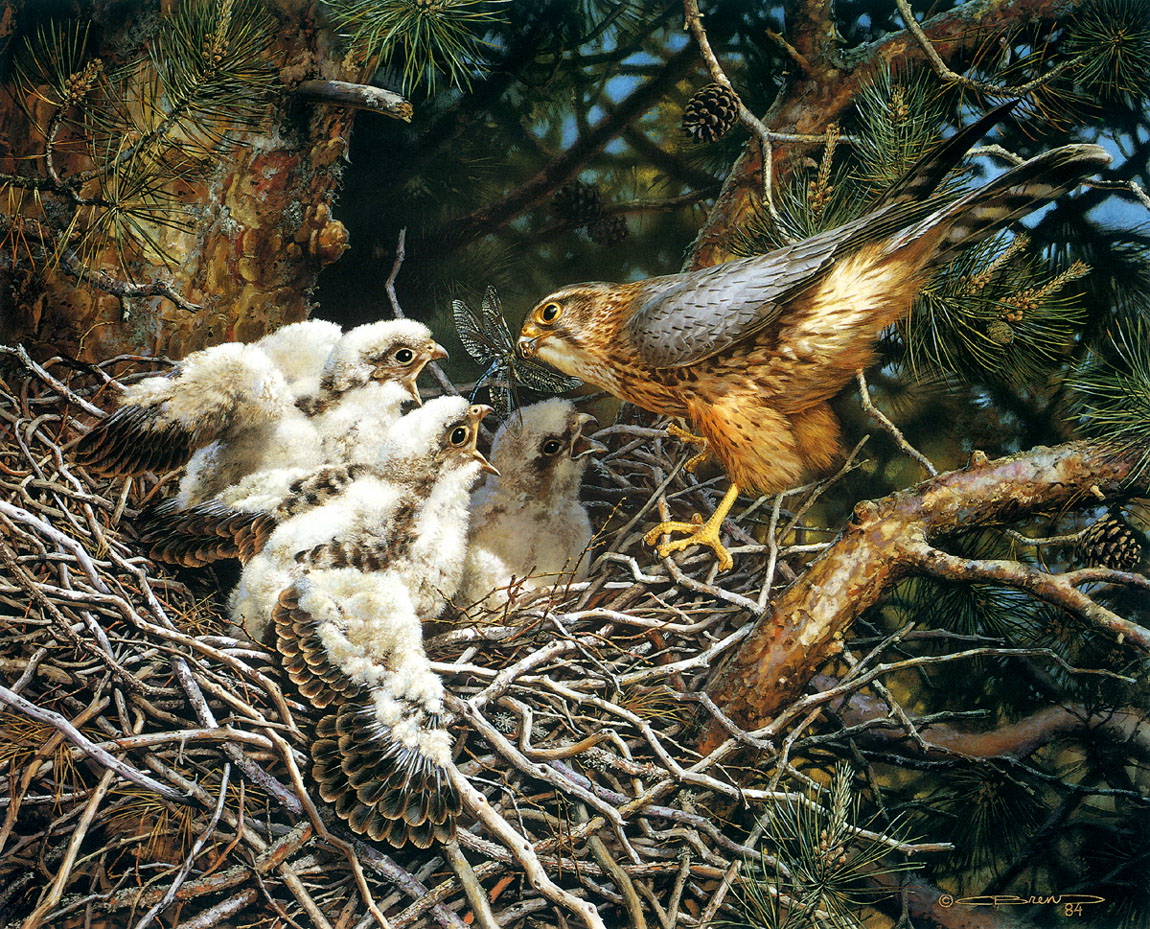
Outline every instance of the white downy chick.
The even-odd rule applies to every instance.
[[[258,606],[274,629],[274,643],[287,673],[303,697],[323,711],[310,752],[321,795],[354,832],[398,846],[410,843],[423,847],[452,837],[460,804],[443,771],[450,760],[450,738],[438,725],[442,712],[442,684],[431,669],[422,645],[421,620],[439,614],[462,574],[471,487],[488,462],[476,449],[479,422],[490,408],[470,405],[458,398],[441,398],[408,415],[405,428],[393,427],[379,465],[350,483],[339,496],[278,526],[264,550],[248,563],[233,603],[237,621],[254,619],[250,611]]]
[[[454,602],[464,608],[478,603],[485,610],[500,610],[521,591],[550,587],[584,579],[588,568],[588,549],[593,535],[588,514],[579,500],[580,483],[591,456],[606,449],[584,433],[594,417],[577,411],[569,400],[553,399],[527,406],[506,421],[495,436],[490,460],[500,474],[489,477],[473,496],[468,557],[463,584]]]
[[[315,467],[328,461],[372,457],[379,431],[398,416],[404,398],[418,398],[415,381],[426,362],[444,354],[423,325],[405,319],[357,326],[332,345],[332,323],[296,323],[251,345],[228,343],[191,354],[169,374],[145,379],[127,388],[117,411],[96,425],[76,446],[78,462],[99,474],[136,474],[151,470],[164,470],[188,462],[174,506],[184,508],[215,498],[250,473],[278,468]],[[355,409],[341,418],[340,408],[344,397]],[[342,436],[335,444],[324,442],[326,436]],[[324,346],[328,349],[321,365],[317,365]]]
[[[375,461],[386,429],[400,416],[403,403],[409,400],[419,404],[421,400],[416,381],[427,363],[447,357],[447,352],[433,340],[429,329],[422,323],[407,319],[385,321],[359,326],[347,333],[334,348],[324,367],[317,402],[305,407],[312,416],[322,445],[321,454],[325,463]]]
[[[246,565],[230,602],[233,621],[255,641],[263,641],[278,592],[303,570],[321,567],[352,567],[371,572],[385,568],[406,578],[412,600],[421,619],[438,615],[461,581],[465,556],[469,492],[482,471],[492,468],[475,447],[480,419],[491,409],[453,397],[437,398],[400,419],[388,430],[374,466],[359,466],[349,480],[314,505],[308,505],[304,495],[293,497],[284,518]]]

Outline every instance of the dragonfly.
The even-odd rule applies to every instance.
[[[508,327],[497,290],[493,285],[489,285],[482,299],[480,311],[477,315],[463,300],[452,300],[454,322],[461,341],[467,351],[478,363],[488,366],[477,382],[471,396],[473,401],[483,387],[487,387],[491,403],[500,419],[505,420],[520,406],[517,387],[522,386],[540,394],[559,394],[569,391],[582,383],[579,379],[565,375],[539,363],[518,356],[513,338]]]

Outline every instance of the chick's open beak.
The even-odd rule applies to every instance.
[[[497,476],[499,472],[476,447],[479,434],[479,425],[483,418],[494,411],[492,406],[481,404],[474,404],[469,407],[467,416],[469,421],[470,437],[468,446],[473,459],[479,463],[481,471]]]
[[[417,405],[422,406],[422,401],[417,384],[417,380],[426,365],[430,362],[447,358],[449,354],[442,346],[434,342],[430,342],[427,346],[421,348],[417,354],[416,362],[412,365],[408,373],[401,381],[402,385],[409,396]]]
[[[585,430],[597,425],[597,419],[590,414],[582,413],[577,416],[575,433],[571,447],[571,459],[578,459],[588,455],[597,455],[607,453],[607,448],[604,444],[585,434]]]

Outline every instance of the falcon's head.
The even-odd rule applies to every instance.
[[[629,286],[600,282],[591,282],[568,287],[554,292],[539,303],[525,317],[517,343],[518,350],[524,357],[539,360],[567,374],[594,383],[601,383],[603,372],[596,359],[612,352],[622,318],[630,297]]]
[[[604,452],[605,447],[584,433],[596,421],[590,414],[580,413],[569,400],[552,399],[525,407],[502,425],[493,442],[491,458],[500,475],[499,484],[503,490],[525,495],[532,500],[540,502],[575,499],[590,456]]]
[[[427,363],[447,357],[447,352],[435,342],[427,326],[413,320],[386,320],[357,327],[346,333],[332,351],[325,366],[322,383],[324,388],[338,395],[367,384],[372,380],[398,383],[416,403],[422,402],[415,382]]]
[[[461,397],[439,397],[402,417],[387,430],[377,463],[389,476],[398,481],[416,483],[430,476],[435,476],[462,466],[477,465],[477,471],[498,472],[476,447],[480,422],[493,409],[489,406],[469,403]]]

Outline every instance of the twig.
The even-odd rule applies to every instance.
[[[1000,97],[1022,97],[1047,84],[1065,72],[1082,64],[1086,59],[1085,54],[1060,63],[1041,76],[1024,84],[1013,86],[1001,86],[968,78],[953,71],[942,58],[915,18],[908,0],[894,0],[907,29],[914,38],[936,74],[945,81],[972,90]]]
[[[938,471],[931,461],[908,442],[901,432],[888,417],[874,405],[864,371],[860,369],[856,373],[856,378],[859,388],[861,402],[864,410],[883,427],[902,451],[921,465],[930,476],[937,476]]]
[[[313,79],[303,81],[295,87],[294,94],[307,101],[365,110],[409,122],[413,119],[413,105],[400,94],[383,88],[341,81]]]
[[[55,711],[40,707],[0,684],[0,702],[17,710],[30,718],[53,727],[94,761],[125,779],[174,802],[185,804],[189,802],[189,798],[181,792],[159,782],[117,758],[85,736],[64,717]]]
[[[746,106],[732,84],[711,47],[702,23],[702,17],[697,0],[684,0],[686,26],[691,32],[704,58],[712,81],[721,84],[733,94],[737,103],[739,121],[752,132],[760,148],[762,166],[763,202],[772,217],[778,217],[773,200],[773,174],[772,133]]]
[[[589,929],[607,929],[595,907],[587,901],[575,896],[554,883],[545,872],[531,844],[494,810],[487,800],[453,764],[447,767],[448,777],[473,815],[503,843],[523,868],[531,886],[549,900],[579,917]]]

